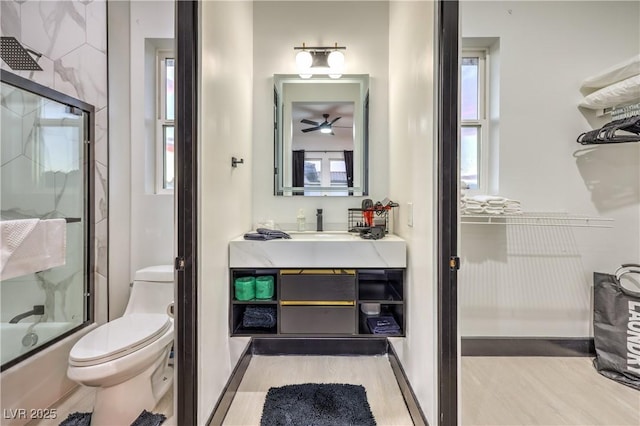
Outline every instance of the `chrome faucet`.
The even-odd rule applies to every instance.
[[[44,315],[44,305],[35,305],[32,310],[18,315],[11,319],[9,322],[14,324],[19,322],[21,320],[30,316],[35,315]]]

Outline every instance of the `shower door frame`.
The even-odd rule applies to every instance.
[[[84,272],[85,280],[84,298],[85,310],[87,316],[82,323],[32,350],[0,366],[0,373],[40,352],[91,324],[95,316],[94,299],[95,290],[94,285],[95,263],[94,248],[95,234],[94,211],[94,201],[95,147],[95,106],[67,95],[45,86],[2,69],[0,73],[0,81],[38,96],[72,107],[80,109],[87,114],[84,132],[83,153],[83,182],[85,186],[84,197],[84,216],[83,231],[85,246]]]

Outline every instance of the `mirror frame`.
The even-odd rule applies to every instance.
[[[368,150],[369,134],[369,74],[345,74],[341,78],[336,79],[321,75],[305,79],[296,74],[275,74],[273,78],[274,92],[274,195],[283,196],[304,195],[304,192],[321,192],[325,195],[338,196],[361,196],[368,195],[368,168],[369,154]],[[291,173],[286,173],[285,145],[289,146],[288,150],[291,151],[291,136],[287,140],[284,130],[285,96],[284,89],[286,84],[306,84],[304,83],[337,84],[359,84],[359,98],[354,107],[354,116],[360,115],[360,120],[354,120],[354,159],[358,159],[359,163],[354,163],[354,185],[350,187],[313,187],[292,187],[291,182]],[[349,195],[337,194],[331,194],[332,192],[341,193],[347,191]]]

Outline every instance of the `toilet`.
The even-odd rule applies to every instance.
[[[130,425],[144,410],[151,411],[171,386],[173,379],[173,369],[169,361],[174,338],[173,318],[169,316],[168,310],[174,299],[174,265],[162,265],[144,268],[136,272],[128,302],[123,316],[98,327],[81,338],[70,351],[67,375],[71,380],[83,385],[97,388],[93,413],[91,419],[91,426]]]

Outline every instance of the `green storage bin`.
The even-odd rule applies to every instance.
[[[245,301],[254,299],[256,296],[256,281],[255,277],[240,277],[235,279],[234,285],[235,289],[235,296],[236,300]]]
[[[258,299],[271,299],[274,294],[274,276],[258,276],[255,280],[255,297]]]

